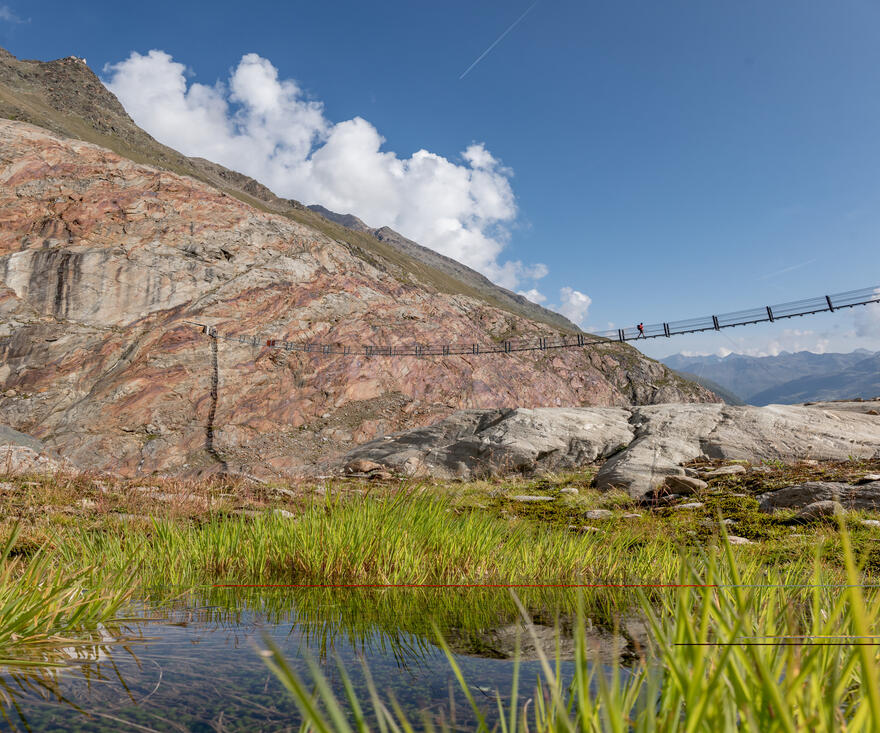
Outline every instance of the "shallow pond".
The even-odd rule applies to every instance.
[[[201,594],[157,601],[157,594],[142,600],[131,609],[132,618],[98,630],[89,643],[55,647],[40,656],[63,666],[49,668],[20,666],[0,668],[0,726],[21,730],[266,731],[299,729],[300,717],[292,697],[267,666],[262,653],[269,639],[280,648],[292,668],[305,680],[309,679],[308,657],[316,661],[340,700],[345,698],[340,665],[344,667],[366,708],[370,708],[365,662],[385,703],[393,695],[416,725],[426,718],[466,729],[473,727],[474,715],[432,630],[435,622],[454,653],[472,693],[491,720],[497,713],[496,693],[504,700],[510,696],[517,636],[521,643],[520,696],[531,696],[541,670],[536,645],[553,657],[558,647],[563,677],[572,676],[574,592],[526,591],[522,600],[533,620],[537,640],[525,630],[511,594],[501,590],[399,589],[369,590],[210,589]],[[633,633],[614,634],[608,614],[598,609],[587,622],[587,638],[599,662],[633,654]]]

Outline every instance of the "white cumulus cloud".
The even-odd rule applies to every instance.
[[[385,139],[371,123],[360,117],[338,122],[327,120],[321,102],[310,99],[295,81],[282,79],[271,62],[253,53],[243,56],[227,80],[208,85],[189,80],[188,69],[163,51],[153,50],[144,55],[134,52],[125,60],[105,67],[105,84],[118,97],[135,122],[160,141],[190,156],[204,157],[255,178],[281,196],[319,204],[339,213],[353,213],[372,226],[390,226],[404,235],[476,269],[499,284],[512,289],[547,275],[546,266],[505,259],[501,255],[518,212],[508,170],[479,142],[465,148],[458,163],[422,148],[407,158],[383,149]],[[575,300],[565,307],[587,309]]]
[[[583,325],[588,313],[589,308],[592,302],[591,298],[587,295],[570,287],[566,286],[560,289],[560,304],[556,310],[577,325]]]
[[[534,303],[539,304],[546,302],[547,298],[536,288],[533,288],[526,291],[520,291],[518,294],[526,298],[530,301]]]

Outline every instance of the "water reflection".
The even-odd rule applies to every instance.
[[[522,680],[533,682],[540,673],[536,649],[569,660],[573,653],[574,593],[537,588],[523,594],[523,603],[535,620],[538,643],[523,632],[516,606],[507,591],[481,589],[455,592],[445,589],[330,590],[207,589],[170,599],[162,590],[147,594],[129,615],[141,618],[101,628],[76,644],[65,642],[23,662],[52,662],[54,667],[15,666],[0,671],[0,708],[8,726],[25,731],[57,728],[90,731],[122,730],[284,730],[297,728],[300,721],[295,705],[258,654],[266,636],[279,646],[299,675],[308,677],[306,657],[316,658],[337,694],[344,695],[337,659],[364,700],[369,695],[362,664],[366,662],[378,687],[393,695],[412,718],[468,724],[472,715],[445,658],[434,642],[433,623],[441,629],[468,681],[484,696],[488,715],[495,709],[496,690],[504,697],[510,686],[516,637],[521,634]],[[633,654],[638,643],[631,630],[614,631],[611,607],[589,603],[591,619],[587,637],[601,661]],[[562,661],[563,674],[571,674],[570,663]]]

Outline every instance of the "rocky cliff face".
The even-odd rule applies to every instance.
[[[552,353],[417,359],[291,353],[225,341],[215,342],[184,322],[189,319],[216,325],[221,332],[345,344],[486,342],[516,335],[549,335],[548,328],[463,294],[444,293],[398,263],[364,251],[283,216],[263,212],[195,179],[134,163],[106,149],[57,135],[24,122],[0,122],[0,422],[36,437],[80,467],[134,473],[233,470],[254,473],[303,472],[360,442],[394,430],[430,423],[460,408],[595,405],[714,400],[712,394],[679,378],[626,345],[612,344]]]

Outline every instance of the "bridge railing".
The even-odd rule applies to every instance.
[[[512,339],[483,344],[422,344],[415,342],[388,344],[346,345],[338,343],[300,343],[251,335],[218,334],[216,327],[187,321],[202,328],[209,336],[260,347],[280,348],[290,351],[331,355],[398,356],[456,356],[507,353],[577,347],[600,343],[610,340],[623,342],[695,333],[766,322],[880,302],[880,287],[872,287],[785,303],[690,319],[644,325],[642,332],[635,326],[598,332],[570,335],[542,336],[535,339]]]

